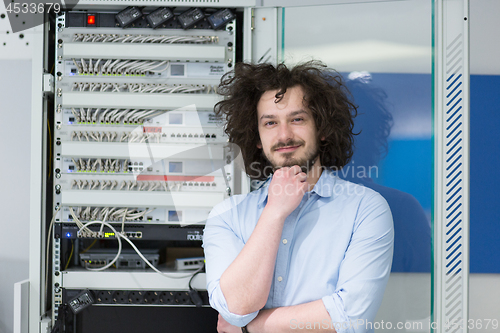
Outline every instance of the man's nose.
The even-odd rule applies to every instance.
[[[285,123],[281,123],[279,127],[278,140],[281,142],[287,142],[293,138],[293,132],[289,124]]]

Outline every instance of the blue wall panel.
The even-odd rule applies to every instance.
[[[500,219],[499,215],[500,199],[500,148],[500,76],[472,75],[470,82],[470,103],[471,107],[470,126],[470,198],[470,273],[500,273]]]

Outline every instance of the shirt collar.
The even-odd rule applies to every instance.
[[[337,178],[330,168],[325,168],[322,173],[318,181],[310,192],[311,193],[315,193],[322,197],[331,197],[332,195],[334,186]],[[268,187],[273,175],[271,175],[259,186],[258,190],[262,191],[257,203],[258,207],[264,206],[267,202],[268,192]]]

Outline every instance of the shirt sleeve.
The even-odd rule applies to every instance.
[[[209,215],[204,232],[203,243],[203,247],[205,252],[206,268],[207,289],[209,296],[210,305],[229,323],[236,326],[242,327],[248,324],[257,316],[259,311],[244,315],[235,314],[229,311],[226,299],[220,287],[220,277],[234,260],[243,248],[244,243],[240,236],[238,236],[233,227],[228,221],[233,221],[234,212],[231,208],[236,206],[237,197],[233,197],[216,206]]]
[[[383,197],[375,192],[371,197],[361,199],[356,216],[351,239],[339,270],[339,276],[337,285],[333,294],[322,298],[324,304],[338,333],[360,333],[370,331],[377,312],[380,306],[389,276],[392,262],[394,237],[392,216],[389,206]]]

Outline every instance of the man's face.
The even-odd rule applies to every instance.
[[[315,123],[311,113],[304,104],[303,99],[303,90],[299,85],[288,89],[280,102],[275,103],[277,90],[264,92],[257,105],[258,127],[260,138],[260,143],[256,146],[263,150],[264,155],[270,162],[274,168],[287,167],[298,165],[302,167],[303,171],[307,172],[312,165],[320,163],[318,158],[319,152],[319,144],[317,136]]]

